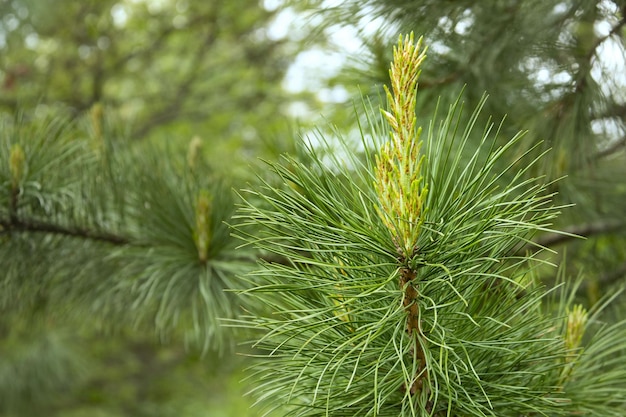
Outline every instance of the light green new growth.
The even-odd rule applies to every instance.
[[[210,193],[207,190],[201,189],[198,194],[195,213],[196,217],[196,226],[194,234],[194,239],[198,252],[198,258],[201,263],[205,263],[207,260],[210,242],[211,240],[211,224],[210,220],[211,202],[212,201]]]
[[[420,66],[425,57],[425,49],[421,48],[422,38],[415,45],[412,33],[403,40],[401,36],[394,50],[394,58],[389,72],[391,85],[391,92],[385,85],[389,111],[381,110],[391,128],[391,141],[384,144],[376,158],[376,179],[374,184],[381,207],[377,209],[383,221],[391,231],[400,256],[409,257],[415,249],[421,223],[423,206],[427,191],[423,183],[421,169],[424,159],[419,156],[421,145],[419,139],[422,129],[417,129],[415,112],[417,83]]]
[[[571,310],[567,309],[566,324],[564,337],[564,344],[566,349],[566,353],[562,370],[558,385],[562,388],[571,378],[582,352],[580,348],[585,330],[588,324],[588,313],[582,305],[576,304]]]
[[[9,167],[11,175],[11,179],[12,187],[14,188],[18,187],[23,178],[25,169],[25,162],[26,160],[24,151],[20,144],[16,143],[11,146],[9,161]]]
[[[201,153],[202,147],[202,139],[198,136],[194,136],[190,142],[188,146],[187,157],[187,163],[189,168],[192,172],[196,170]]]
[[[568,312],[565,339],[566,348],[570,350],[574,351],[580,347],[588,319],[588,313],[582,305],[578,304],[573,307],[573,309]],[[574,360],[577,355],[573,354],[572,356],[568,356],[568,361]]]
[[[380,206],[376,208],[379,215],[391,234],[399,256],[399,286],[403,293],[403,304],[408,315],[406,329],[408,334],[413,337],[413,351],[417,368],[407,388],[413,395],[423,390],[423,382],[428,374],[423,344],[425,339],[421,328],[418,285],[416,281],[416,271],[407,266],[407,261],[416,254],[427,189],[423,182],[421,168],[425,158],[420,156],[421,143],[420,139],[421,129],[417,129],[415,112],[417,83],[421,64],[425,57],[425,50],[421,49],[422,38],[415,45],[413,33],[403,39],[401,35],[394,51],[390,71],[391,91],[385,86],[389,111],[381,110],[390,128],[391,141],[385,142],[376,156],[375,188]]]

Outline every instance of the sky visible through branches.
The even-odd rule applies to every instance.
[[[321,101],[332,103],[345,102],[348,98],[348,92],[341,86],[319,88],[329,79],[337,75],[344,65],[354,62],[364,50],[359,31],[369,37],[381,29],[381,22],[378,18],[369,21],[363,20],[360,27],[336,25],[330,27],[327,31],[331,44],[332,50],[315,47],[300,53],[290,67],[283,82],[284,87],[291,92],[317,91]],[[611,31],[616,22],[607,19],[594,23],[594,32],[602,41],[593,60],[591,73],[594,79],[601,85],[603,94],[608,96],[619,94],[618,102],[626,103],[626,53],[620,43],[611,38]],[[321,17],[313,14],[304,15],[289,7],[285,8],[283,0],[266,0],[262,3],[268,10],[284,7],[267,31],[268,36],[278,38],[300,36],[303,32],[296,29],[304,24],[315,25]],[[538,85],[544,85],[552,83],[566,85],[574,82],[567,72],[552,68],[548,64],[530,56],[525,64],[534,76],[532,81]],[[450,19],[442,18],[438,24],[444,27],[449,26],[449,30],[461,34],[467,33],[473,22],[470,11],[467,15],[453,27]],[[624,132],[607,120],[595,122],[593,127],[596,133],[605,131],[614,139],[622,138]],[[435,41],[428,45],[432,53],[445,54],[448,47]],[[295,105],[290,110],[297,117],[311,116],[305,106]],[[599,6],[607,16],[612,15],[614,5],[608,1],[602,1]],[[341,0],[327,0],[324,4],[328,7],[338,6]],[[554,10],[556,14],[565,6],[558,3]]]

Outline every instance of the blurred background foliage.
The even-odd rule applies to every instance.
[[[501,138],[504,142],[520,129],[528,131],[519,154],[540,141],[552,150],[540,169],[549,179],[565,178],[553,185],[559,203],[576,205],[565,210],[556,227],[587,237],[583,240],[545,234],[535,240],[566,255],[567,274],[584,277],[581,298],[588,305],[623,285],[626,274],[626,101],[625,2],[616,0],[585,1],[495,0],[488,2],[424,0],[265,0],[0,0],[0,263],[0,416],[255,416],[251,399],[242,395],[254,381],[241,381],[245,360],[233,353],[239,336],[219,325],[218,318],[236,315],[243,307],[229,289],[244,285],[238,278],[261,255],[238,249],[226,226],[237,202],[233,191],[265,174],[258,158],[273,159],[283,152],[299,155],[298,131],[306,133],[325,116],[320,128],[327,137],[357,135],[355,108],[362,94],[377,107],[398,33],[422,33],[429,48],[418,95],[418,120],[426,127],[437,106],[445,109],[463,89],[467,109],[472,109],[485,91],[490,94],[484,114],[498,122],[506,116]],[[545,270],[544,282],[553,281],[554,270]]]

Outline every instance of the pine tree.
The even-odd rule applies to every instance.
[[[379,122],[361,129],[365,158],[355,155],[346,144],[342,152],[329,152],[309,147],[310,164],[286,156],[282,162],[269,164],[281,186],[270,183],[245,193],[247,203],[240,212],[241,226],[263,226],[257,234],[240,233],[248,242],[288,262],[265,262],[249,277],[251,289],[244,292],[258,313],[243,318],[240,325],[258,333],[255,345],[261,356],[250,377],[259,382],[255,392],[267,412],[279,410],[280,415],[315,416],[519,416],[623,415],[626,396],[626,369],[618,363],[624,350],[625,322],[607,326],[599,320],[598,309],[588,311],[573,301],[571,285],[551,291],[536,281],[536,270],[544,263],[536,251],[520,252],[536,233],[549,230],[560,209],[553,204],[552,182],[543,177],[527,177],[546,154],[538,147],[511,158],[524,136],[520,134],[503,143],[501,124],[491,122],[481,128],[478,124],[482,103],[466,120],[461,97],[442,115],[436,112],[423,137],[415,115],[417,79],[425,56],[422,44],[408,36],[399,40],[389,73],[391,87],[386,90],[387,105]],[[469,139],[476,130],[482,139],[476,148]]]

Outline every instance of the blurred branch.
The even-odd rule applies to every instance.
[[[0,234],[9,234],[12,232],[46,233],[71,237],[76,237],[109,243],[115,245],[126,245],[131,243],[130,239],[125,237],[109,233],[96,231],[82,228],[72,228],[66,227],[56,224],[43,222],[35,220],[24,220],[13,218],[11,219],[0,219]]]
[[[597,153],[594,157],[594,159],[599,159],[610,156],[611,155],[619,151],[624,148],[626,148],[626,136],[624,136],[609,147],[608,148]]]
[[[96,103],[102,100],[105,82],[110,74],[115,74],[121,70],[129,62],[134,59],[143,59],[149,62],[154,54],[163,50],[164,46],[170,37],[181,30],[172,25],[162,29],[159,33],[154,36],[152,41],[148,43],[146,47],[134,50],[127,54],[118,57],[114,62],[109,65],[105,65],[103,57],[101,53],[91,69],[93,77],[92,80],[92,93],[90,97],[86,98],[77,98],[70,103],[76,109],[78,114],[90,108]],[[188,21],[187,25],[187,29],[189,29],[206,24],[209,19],[206,15],[199,15]],[[115,39],[115,35],[107,34],[108,39]],[[106,101],[110,103],[112,98],[107,96]]]
[[[611,29],[607,35],[596,39],[595,41],[586,54],[580,63],[579,61],[580,67],[575,78],[574,92],[578,93],[584,90],[588,87],[587,83],[588,83],[587,77],[589,76],[593,66],[592,60],[597,55],[599,46],[603,44],[607,40],[616,34],[626,23],[626,19],[625,8],[622,8],[622,19]]]
[[[608,233],[614,232],[626,226],[625,221],[604,221],[572,226],[562,230],[566,234],[557,233],[549,233],[542,235],[532,243],[524,245],[516,254],[523,254],[527,251],[534,252],[538,251],[542,247],[554,247],[574,239],[587,238]]]
[[[626,24],[626,6],[623,6],[621,12],[622,10],[622,18],[610,31],[607,35],[602,37],[598,38],[592,46],[588,54],[587,58],[590,59],[597,54],[598,48],[600,45],[613,36]]]
[[[460,78],[463,73],[460,69],[440,78],[432,79],[428,79],[419,82],[419,88],[429,88],[451,83],[455,81]]]
[[[609,118],[615,118],[615,117],[623,119],[626,118],[626,104],[620,104],[612,103],[611,106],[604,111],[593,115],[593,120],[599,120]]]
[[[14,112],[17,111],[18,107],[18,101],[15,99],[0,98],[0,105],[1,107],[5,107]]]
[[[126,64],[133,59],[142,56],[148,58],[154,53],[162,49],[163,46],[169,36],[180,30],[173,25],[165,28],[150,42],[146,48],[134,50],[134,51],[121,57],[115,62],[111,66],[108,70],[116,71],[121,69]],[[207,23],[207,15],[199,15],[191,19],[187,24],[187,28],[195,27],[197,25]]]
[[[217,23],[217,11],[210,18],[208,23],[210,27],[204,41],[194,55],[194,60],[190,67],[191,69],[184,79],[180,82],[173,97],[168,100],[168,104],[137,129],[133,133],[132,137],[136,139],[142,139],[153,129],[162,124],[175,119],[180,113],[183,107],[183,103],[191,90],[193,84],[197,79],[201,71],[201,63],[217,39],[219,31]]]

